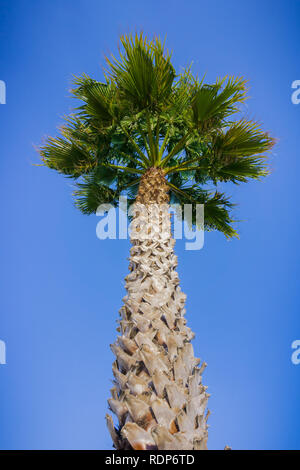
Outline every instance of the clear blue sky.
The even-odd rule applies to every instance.
[[[155,0],[143,1],[61,0],[18,1],[0,0],[0,77],[7,85],[7,105],[0,105],[1,228],[1,301],[0,338],[7,344],[7,365],[0,365],[0,449],[110,449],[111,444],[104,420],[110,388],[112,355],[108,345],[114,341],[116,321],[125,291],[123,279],[127,272],[129,241],[100,241],[96,237],[97,216],[83,216],[73,207],[71,181],[47,169],[31,166],[39,160],[34,148],[46,134],[54,135],[62,117],[76,104],[68,95],[72,74],[86,73],[102,80],[103,53],[116,52],[119,34],[142,29],[148,34],[167,35],[167,46],[174,51],[173,60],[178,69],[193,61],[193,71],[211,81],[226,74],[243,75],[250,81],[249,117],[260,120],[279,141],[271,158],[272,174],[263,182],[227,188],[239,206],[234,214],[243,221],[239,223],[240,240],[228,242],[218,233],[205,234],[205,247],[199,251],[185,251],[182,240],[176,243],[182,288],[187,294],[187,320],[196,334],[194,352],[209,364],[203,380],[211,392],[209,448],[223,448],[227,444],[236,449],[300,449],[299,404],[300,367],[291,363],[291,342],[300,338],[299,303],[299,175],[300,169],[299,146],[300,105],[291,104],[291,83],[300,77],[299,58],[300,46],[300,1],[199,1]]]

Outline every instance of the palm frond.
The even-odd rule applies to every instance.
[[[131,105],[133,112],[139,112],[149,107],[155,109],[163,106],[166,102],[172,90],[172,84],[175,77],[175,72],[170,60],[170,55],[164,51],[164,47],[158,37],[151,41],[147,41],[143,34],[134,36],[130,35],[121,37],[121,42],[124,52],[120,52],[120,60],[113,57],[111,59],[107,58],[107,63],[109,67],[108,75],[117,87],[121,97]]]
[[[197,204],[204,204],[204,226],[206,230],[217,230],[223,233],[227,238],[238,237],[236,230],[231,225],[235,222],[230,215],[230,211],[234,206],[225,195],[219,192],[212,193],[212,192],[202,189],[198,186],[180,187],[180,182],[177,186],[170,182],[169,182],[172,198],[172,202],[179,204],[184,209],[184,204],[192,204],[192,224],[196,226],[196,208]],[[184,210],[182,212],[184,221]]]
[[[89,123],[94,123],[95,126],[107,127],[113,124],[117,116],[120,112],[120,103],[117,103],[116,90],[113,84],[98,82],[85,75],[81,77],[75,78],[74,83],[76,87],[72,91],[73,95],[83,101],[85,103],[79,109],[81,116],[86,118]]]
[[[274,144],[274,140],[266,133],[262,131],[257,123],[243,119],[232,124],[224,131],[220,132],[214,140],[213,144],[210,151],[210,174],[214,180],[240,182],[245,182],[249,179],[256,179],[268,175],[268,168],[266,162],[266,155],[261,155],[270,150]]]
[[[271,149],[274,144],[274,139],[269,136],[269,134],[261,130],[258,123],[244,119],[242,119],[230,125],[225,132],[220,133],[215,140],[214,145],[214,151],[218,153],[222,153],[223,158],[229,157],[246,157],[261,154]]]
[[[205,84],[201,86],[196,85],[192,105],[192,118],[195,125],[198,128],[202,131],[208,131],[212,128],[220,125],[228,116],[233,114],[239,110],[239,106],[246,98],[246,83],[244,79],[230,77],[226,83],[226,79],[219,80],[213,85],[207,85]]]
[[[74,201],[75,205],[82,213],[87,214],[91,214],[96,212],[99,205],[102,204],[109,203],[115,206],[117,205],[117,192],[105,184],[100,182],[97,173],[91,173],[91,174],[84,176],[82,181],[76,184],[76,188],[73,193]]]
[[[40,152],[43,161],[46,166],[68,176],[75,177],[75,178],[89,171],[96,166],[96,160],[94,155],[85,148],[74,141],[58,137],[56,138],[48,137],[46,144],[41,147]]]

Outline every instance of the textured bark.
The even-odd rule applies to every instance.
[[[207,420],[209,413],[205,411],[209,395],[202,383],[202,374],[206,366],[205,362],[199,367],[200,359],[195,358],[191,341],[194,335],[186,325],[184,304],[186,297],[180,289],[178,275],[176,271],[177,259],[173,250],[175,241],[171,237],[170,224],[168,188],[162,170],[151,168],[142,178],[140,185],[133,217],[134,228],[131,234],[130,273],[126,278],[127,295],[123,298],[124,304],[120,311],[119,330],[120,335],[111,348],[117,358],[113,365],[114,386],[111,390],[112,397],[108,400],[110,408],[118,417],[118,427],[114,426],[111,416],[106,415],[108,427],[116,449],[155,450],[199,450],[206,449],[207,435]]]

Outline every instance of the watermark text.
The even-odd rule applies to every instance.
[[[300,340],[294,340],[292,343],[291,348],[294,350],[291,356],[291,360],[294,365],[299,365],[300,363]]]
[[[153,204],[149,206],[145,206],[135,203],[128,208],[126,196],[121,196],[119,200],[119,208],[118,215],[116,209],[113,205],[108,203],[102,204],[97,208],[96,215],[101,217],[96,228],[96,235],[100,240],[111,239],[127,239],[129,234],[131,239],[136,238],[143,240],[153,240],[158,239],[163,240],[172,237],[179,240],[184,238],[187,240],[185,244],[185,249],[189,251],[202,249],[204,244],[204,204],[198,204],[194,206],[191,204],[184,204],[182,208],[179,204],[163,205]],[[128,226],[128,215],[131,222]]]
[[[0,365],[2,365],[6,364],[6,345],[4,341],[2,340],[0,340]]]
[[[4,81],[2,80],[0,80],[0,104],[6,104],[6,85]]]
[[[296,90],[292,93],[291,98],[292,103],[297,105],[298,104],[300,103],[300,80],[294,80],[292,83],[291,88]]]

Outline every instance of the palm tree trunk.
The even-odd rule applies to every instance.
[[[168,189],[162,169],[151,168],[141,179],[133,220],[135,228],[131,234],[130,273],[126,278],[126,286],[127,294],[124,299],[124,305],[120,311],[119,331],[120,335],[115,343],[111,346],[116,358],[113,368],[115,386],[111,389],[112,398],[108,400],[110,408],[118,417],[119,426],[115,429],[111,415],[106,416],[108,427],[116,449],[157,450],[199,450],[206,449],[207,435],[207,420],[209,412],[205,413],[207,402],[209,396],[201,382],[205,363],[198,367],[200,360],[195,358],[191,341],[194,335],[186,325],[184,304],[186,297],[180,289],[178,275],[176,271],[177,259],[173,250],[175,241],[171,238]],[[152,217],[148,226],[148,217]]]

